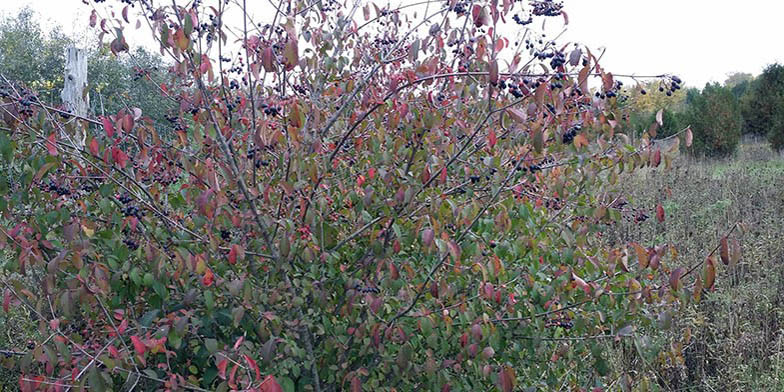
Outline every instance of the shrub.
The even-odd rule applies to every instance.
[[[740,140],[742,121],[739,105],[731,90],[718,84],[707,84],[700,94],[694,94],[690,101],[685,117],[686,122],[691,125],[694,137],[693,152],[698,155],[717,157],[726,156],[734,152]]]
[[[767,67],[759,77],[755,79],[742,101],[742,110],[744,121],[744,131],[758,135],[767,135],[769,141],[775,150],[781,150],[784,146],[784,65],[774,64]]]
[[[67,382],[92,389],[299,390],[489,390],[585,388],[614,383],[601,339],[637,339],[636,330],[670,318],[671,312],[693,297],[686,286],[713,288],[716,259],[700,260],[689,269],[674,267],[668,244],[610,244],[602,238],[607,226],[630,214],[615,185],[623,173],[661,164],[661,152],[647,143],[632,145],[614,131],[620,85],[585,47],[542,44],[536,58],[498,61],[517,50],[496,26],[505,19],[527,26],[528,19],[495,5],[453,2],[445,9],[433,8],[408,30],[406,9],[344,8],[339,2],[295,3],[269,27],[241,26],[226,32],[222,13],[244,15],[237,2],[218,2],[218,9],[195,1],[142,11],[174,64],[159,90],[178,105],[174,138],[161,138],[151,119],[133,105],[101,118],[79,120],[92,131],[84,150],[70,140],[71,123],[35,98],[35,92],[8,85],[1,92],[4,127],[0,130],[2,245],[12,256],[2,266],[20,278],[3,278],[4,309],[23,307],[35,314],[42,336],[19,362],[22,391]],[[122,19],[100,20],[94,11],[90,25],[116,33],[109,46],[117,54],[129,49],[121,30],[130,22],[126,6]],[[531,2],[532,18],[562,17],[559,2]],[[601,79],[600,98],[588,93],[589,76]],[[655,224],[667,224],[664,209],[658,205]],[[243,47],[230,46],[238,32]]]

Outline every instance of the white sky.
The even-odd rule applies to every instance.
[[[747,0],[740,2],[705,0],[565,0],[564,4],[570,20],[565,40],[582,42],[593,48],[605,47],[607,51],[603,59],[604,68],[615,73],[653,74],[672,73],[679,75],[687,85],[701,87],[708,81],[724,81],[730,72],[744,72],[758,74],[767,64],[784,61],[784,2],[773,0]],[[0,16],[14,15],[23,6],[30,6],[46,19],[45,24],[58,23],[69,34],[94,34],[88,26],[88,16],[91,8],[80,0],[0,0]],[[266,3],[266,0],[250,0],[251,4]],[[378,0],[378,4],[386,4],[385,0]],[[135,40],[129,39],[132,48]],[[217,0],[205,0],[206,4]]]

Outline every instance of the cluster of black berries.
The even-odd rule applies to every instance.
[[[164,118],[172,124],[173,130],[177,131],[181,130],[185,130],[186,128],[184,124],[181,119],[177,116],[165,114]]]
[[[461,16],[467,13],[467,3],[463,1],[459,1],[453,6],[452,11],[453,11],[459,16]]]
[[[602,92],[597,91],[594,96],[601,99],[607,99],[615,97],[618,97],[624,100],[629,97],[628,96],[620,94],[622,90],[623,85],[622,81],[618,80],[613,87],[609,90]]]
[[[220,231],[220,235],[222,240],[225,241],[230,241],[231,239],[231,233],[229,230],[225,230],[225,229]]]
[[[564,204],[560,198],[554,198],[552,199],[547,199],[545,202],[545,207],[550,210],[559,210],[563,208]]]
[[[180,179],[180,175],[167,175],[161,172],[156,172],[153,176],[152,180],[157,183],[158,183],[164,186],[168,186]]]
[[[239,83],[235,80],[231,80],[229,84],[229,88],[232,90],[235,90],[240,88]]]
[[[122,204],[126,205],[130,203],[133,199],[132,198],[129,194],[125,193],[124,193],[117,196],[117,200],[121,202]]]
[[[530,24],[533,22],[533,17],[529,15],[530,16],[526,19],[522,19],[518,14],[514,14],[516,15],[513,15],[513,20],[514,20],[516,24],[523,26]]]
[[[361,285],[363,284],[357,284],[357,285],[353,287],[353,289],[361,293],[378,293],[381,291],[377,288],[375,287],[365,286]]]
[[[566,58],[564,53],[559,51],[558,52],[554,52],[550,61],[550,65],[553,70],[554,70],[563,65],[566,63]]]
[[[267,115],[276,116],[280,114],[281,110],[279,107],[265,104],[267,103],[263,103],[259,106],[263,109],[264,109],[264,113]]]
[[[137,81],[140,79],[149,75],[149,70],[144,69],[140,67],[134,67],[133,72],[134,72],[132,78],[133,81]]]
[[[565,144],[571,144],[574,139],[574,138],[581,129],[581,125],[579,125],[579,124],[572,127],[565,133],[562,135],[564,145]]]
[[[50,192],[57,193],[58,196],[67,196],[71,195],[71,191],[67,187],[58,185],[53,181],[50,180],[48,184],[46,189]]]
[[[144,215],[144,211],[140,210],[138,206],[134,206],[132,205],[130,206],[126,206],[123,210],[123,215],[127,217],[136,217],[137,219],[141,219]]]
[[[123,243],[131,250],[133,251],[137,249],[138,249],[139,245],[137,241],[132,238],[127,238],[123,239]]]
[[[564,318],[555,319],[551,320],[548,320],[545,325],[546,328],[554,328],[558,327],[566,329],[570,329],[574,327],[573,321],[568,319],[569,318],[564,317]]]
[[[649,216],[645,212],[644,210],[635,208],[631,208],[630,210],[624,210],[623,218],[626,222],[639,224],[644,222],[648,220]],[[625,212],[630,212],[628,214]]]
[[[671,75],[668,86],[665,82],[660,83],[659,90],[661,92],[666,92],[666,96],[672,96],[673,93],[681,88],[682,80],[678,77],[673,75],[672,77]]]
[[[376,48],[381,48],[386,47],[390,45],[396,44],[398,41],[398,39],[393,37],[388,37],[384,36],[386,37],[378,37],[374,38],[372,45]]]
[[[543,1],[531,1],[531,6],[533,6],[533,10],[532,13],[537,16],[545,16],[552,17],[562,15],[563,3],[559,2],[557,3],[551,0],[545,0]]]

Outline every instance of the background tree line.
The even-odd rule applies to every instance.
[[[709,82],[703,89],[689,88],[682,90],[670,91],[667,86],[660,86],[658,82],[649,82],[632,91],[627,105],[628,113],[625,126],[638,134],[645,130],[654,121],[658,108],[663,108],[663,125],[658,131],[660,137],[669,136],[690,125],[694,136],[694,142],[690,152],[695,155],[716,157],[727,156],[734,153],[738,147],[741,136],[750,135],[766,139],[774,150],[781,151],[784,147],[784,67],[780,64],[771,64],[757,78],[747,73],[732,73],[723,84]]]
[[[17,14],[0,19],[0,71],[8,80],[21,83],[38,92],[40,101],[59,107],[61,102],[60,93],[62,89],[65,63],[64,50],[70,46],[86,47],[88,51],[88,75],[91,112],[96,115],[112,114],[132,103],[156,122],[156,129],[170,130],[175,126],[174,122],[167,120],[169,112],[174,109],[174,103],[162,97],[158,85],[164,78],[166,64],[160,56],[141,48],[118,57],[111,54],[107,44],[100,46],[90,43],[86,44],[64,34],[59,25],[45,31],[40,24],[41,17],[29,8],[24,8]]]

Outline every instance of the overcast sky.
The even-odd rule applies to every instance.
[[[593,48],[603,47],[607,49],[602,63],[605,68],[616,73],[654,74],[673,73],[684,79],[687,85],[701,87],[708,81],[724,81],[730,72],[744,72],[758,74],[767,64],[784,61],[784,2],[773,0],[746,0],[742,2],[696,0],[564,0],[570,21],[565,38],[571,41],[579,41]],[[43,16],[48,24],[54,23],[62,25],[67,34],[93,34],[87,26],[90,9],[79,0],[0,0],[0,15],[12,15],[22,7],[29,6]],[[265,0],[253,0],[248,3],[258,4]],[[379,0],[378,4],[387,3]]]

